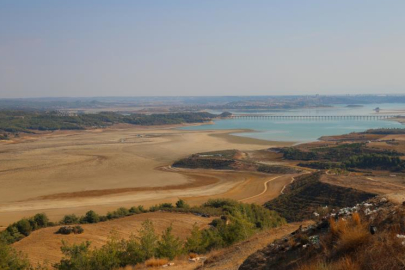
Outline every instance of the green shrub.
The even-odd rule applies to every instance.
[[[21,253],[17,253],[13,248],[8,245],[2,240],[0,238],[0,269],[3,270],[30,270],[31,268],[29,263],[27,259],[22,256]]]
[[[204,202],[203,207],[224,208],[222,207],[235,207],[238,203],[237,201],[229,199],[222,198],[220,199],[209,199],[205,204]]]
[[[192,253],[202,254],[206,251],[206,247],[204,244],[203,234],[201,230],[198,228],[197,224],[194,224],[190,235],[186,240],[184,247],[187,252]]]
[[[158,241],[157,248],[157,256],[163,258],[167,258],[171,260],[172,260],[176,257],[182,254],[183,250],[182,247],[182,243],[179,238],[174,236],[172,233],[172,225],[170,225],[164,232],[161,237],[161,240]]]
[[[65,224],[67,225],[71,224],[75,224],[79,223],[79,218],[74,214],[70,214],[72,215],[65,215],[61,221],[60,222],[61,224]]]
[[[129,210],[123,207],[122,207],[118,209],[117,210],[112,212],[108,212],[106,217],[108,218],[106,219],[114,219],[122,217],[129,216],[131,214]]]
[[[36,225],[36,228],[44,228],[48,226],[49,220],[46,214],[42,213],[41,213],[34,215],[33,219]]]
[[[147,220],[142,223],[142,227],[139,233],[140,244],[142,249],[144,253],[143,255],[145,260],[156,256],[157,254],[157,248],[158,238],[156,235],[153,224],[150,220]]]
[[[124,250],[121,254],[120,256],[121,264],[122,266],[127,265],[135,265],[144,261],[144,252],[141,245],[137,239],[133,236],[131,236],[129,240],[123,242],[124,244]]]
[[[16,226],[19,232],[24,235],[27,236],[31,233],[33,229],[31,224],[28,219],[22,219],[16,223]]]
[[[183,200],[181,199],[176,202],[176,207],[179,208],[187,208],[191,207]]]
[[[75,234],[80,234],[84,232],[84,230],[81,226],[77,225],[78,226],[64,226],[60,227],[56,233],[57,234],[61,234],[68,235],[72,233]]]
[[[84,224],[87,223],[98,223],[100,220],[100,218],[98,214],[96,214],[93,210],[89,210],[80,220],[80,223]]]

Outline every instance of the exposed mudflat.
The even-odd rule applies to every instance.
[[[102,214],[122,206],[144,205],[149,206],[163,201],[174,202],[180,197],[185,198],[191,203],[198,203],[212,196],[227,196],[237,199],[243,199],[262,193],[265,188],[264,183],[268,181],[268,194],[274,193],[289,181],[288,176],[269,182],[273,175],[195,170],[176,170],[169,167],[175,160],[200,152],[229,149],[250,150],[265,149],[279,144],[274,142],[237,137],[228,134],[234,131],[192,131],[178,130],[171,127],[121,127],[80,131],[61,131],[23,136],[13,140],[0,142],[0,226],[5,226],[21,218],[44,212],[48,214],[52,220],[58,220],[65,214],[73,213],[80,214],[92,209]],[[265,202],[259,196],[247,201]]]

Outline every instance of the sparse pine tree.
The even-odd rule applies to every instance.
[[[195,253],[200,254],[205,252],[205,246],[203,243],[203,236],[202,231],[198,228],[197,224],[194,224],[192,229],[191,234],[186,240],[185,245],[185,249],[187,252],[191,252]]]
[[[144,253],[141,245],[137,238],[132,235],[128,241],[124,241],[125,249],[120,255],[121,259],[121,264],[124,265],[135,265],[144,261]]]
[[[156,256],[156,252],[157,246],[158,237],[156,235],[153,224],[150,220],[147,220],[142,223],[142,227],[139,232],[139,238],[141,246],[144,256],[145,260]]]
[[[174,236],[172,232],[172,225],[170,225],[163,233],[159,242],[158,240],[157,255],[160,257],[164,258],[168,258],[172,260],[183,252],[182,245],[182,243],[179,238]]]

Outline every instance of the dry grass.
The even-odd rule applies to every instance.
[[[339,253],[344,254],[355,251],[359,248],[362,248],[364,244],[366,244],[369,240],[371,238],[371,234],[368,232],[364,226],[354,226],[346,229],[345,232],[340,234],[339,239],[336,246],[336,252]]]
[[[359,213],[355,212],[357,213],[353,213],[352,218],[353,223],[357,226],[361,225],[361,219]]]
[[[166,259],[157,259],[153,258],[151,259],[150,259],[146,261],[145,262],[145,266],[148,267],[159,267],[164,265],[168,263],[170,261]]]
[[[364,269],[371,270],[396,270],[405,269],[405,245],[402,239],[397,237],[397,233],[405,232],[399,228],[398,224],[405,219],[405,213],[399,209],[392,216],[386,217],[385,223],[389,225],[383,223],[376,235],[372,235],[368,230],[370,223],[355,212],[350,219],[340,219],[338,222],[331,218],[329,232],[322,240],[322,250],[318,251],[318,256],[311,261],[296,268],[300,270],[360,270]],[[373,221],[381,225],[381,222]]]
[[[51,263],[59,262],[63,256],[60,250],[62,240],[69,242],[71,244],[75,243],[78,244],[87,241],[91,241],[91,247],[100,247],[108,241],[108,237],[112,231],[117,233],[118,238],[128,239],[133,234],[137,236],[142,223],[146,220],[151,220],[153,223],[157,232],[161,232],[173,224],[173,234],[183,239],[189,236],[192,228],[195,223],[202,228],[207,226],[211,222],[212,218],[205,218],[190,214],[170,213],[158,212],[146,213],[95,224],[85,224],[81,226],[84,228],[84,233],[79,235],[65,235],[55,234],[57,227],[51,227],[35,231],[29,236],[13,245],[15,249],[26,254],[33,265],[47,261]]]

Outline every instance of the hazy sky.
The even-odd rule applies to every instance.
[[[267,95],[288,94],[405,93],[405,0],[341,0],[337,1],[319,0],[265,0],[261,1],[247,0],[183,0],[108,1],[0,0],[0,97],[90,96],[187,95]]]

